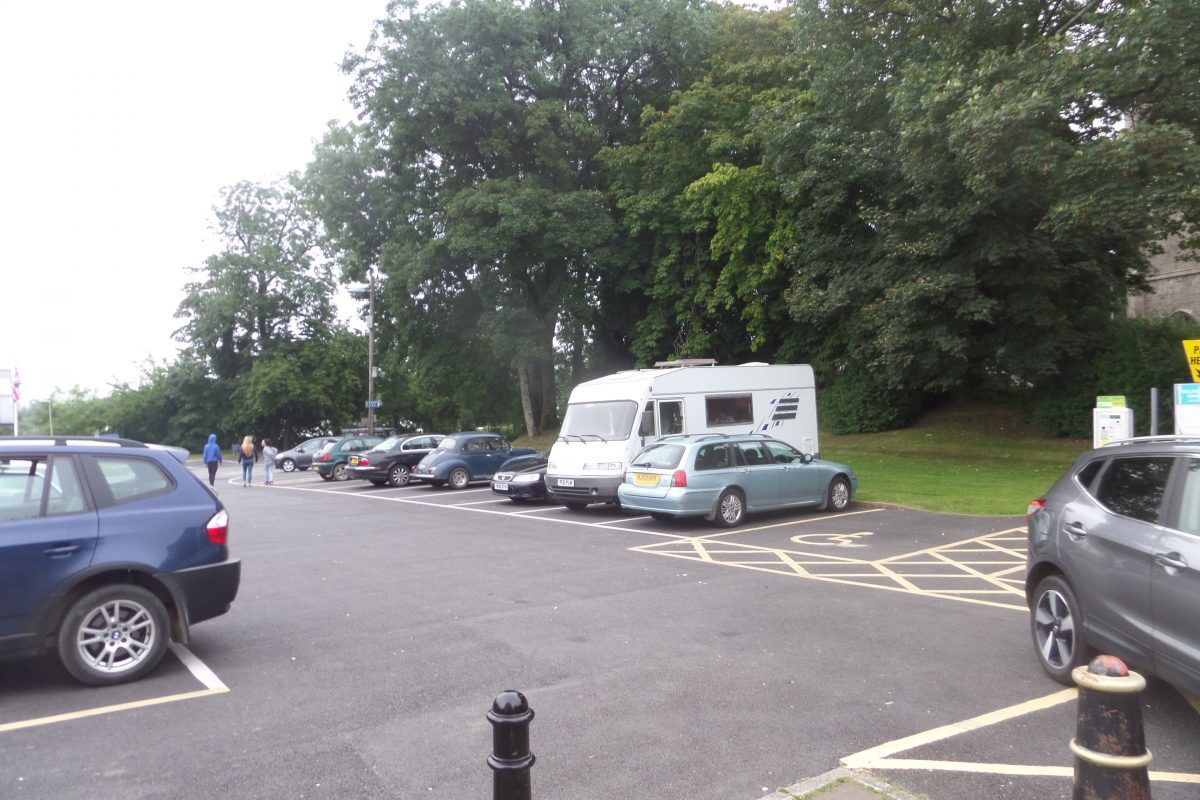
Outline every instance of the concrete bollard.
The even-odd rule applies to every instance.
[[[530,770],[535,760],[529,746],[529,725],[535,714],[522,693],[512,690],[506,690],[497,695],[486,717],[493,727],[493,753],[488,759],[488,765],[494,771],[493,800],[531,800],[531,781]]]
[[[1147,767],[1152,757],[1146,746],[1141,707],[1141,694],[1147,683],[1140,674],[1131,671],[1119,658],[1101,655],[1097,657],[1086,667],[1078,667],[1071,674],[1079,688],[1076,737],[1068,744],[1075,757],[1072,800],[1149,800],[1151,795]]]

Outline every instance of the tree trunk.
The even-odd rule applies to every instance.
[[[542,357],[536,364],[540,378],[541,400],[541,410],[540,423],[542,431],[559,427],[557,412],[557,395],[555,375],[555,359],[554,338],[555,326],[553,318],[550,319],[541,344]]]
[[[530,374],[532,367],[528,365],[524,365],[517,368],[519,379],[520,396],[527,436],[532,438],[540,432],[536,423],[532,403],[532,397],[530,389]]]

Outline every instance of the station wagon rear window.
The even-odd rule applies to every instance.
[[[637,403],[627,400],[583,403],[572,403],[568,405],[559,436],[598,436],[608,441],[629,439],[637,411]]]
[[[685,448],[677,444],[660,444],[650,445],[636,455],[630,466],[657,469],[675,469],[679,463]]]

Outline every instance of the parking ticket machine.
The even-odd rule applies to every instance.
[[[1134,419],[1133,410],[1125,406],[1125,396],[1102,396],[1097,398],[1097,403],[1093,411],[1093,447],[1100,447],[1111,442],[1132,438],[1134,434]]]

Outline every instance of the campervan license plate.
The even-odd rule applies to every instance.
[[[657,486],[659,482],[659,475],[647,473],[634,473],[634,481],[636,485],[643,486]]]
[[[573,487],[574,483],[573,479],[566,479],[560,478],[556,480],[556,485],[560,487]]]

